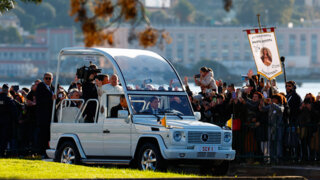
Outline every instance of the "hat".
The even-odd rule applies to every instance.
[[[2,89],[3,90],[8,90],[9,88],[8,84],[3,84]]]

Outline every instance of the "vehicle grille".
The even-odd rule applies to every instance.
[[[193,131],[189,131],[188,134],[188,143],[197,144],[220,144],[221,142],[221,132],[205,132]],[[203,141],[201,137],[203,133],[208,135],[208,137],[207,141]]]

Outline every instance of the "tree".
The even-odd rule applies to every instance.
[[[146,48],[151,46],[160,45],[165,41],[170,44],[171,38],[167,32],[163,29],[159,30],[152,27],[146,14],[143,4],[138,0],[70,0],[70,16],[75,16],[75,22],[80,22],[84,38],[85,45],[89,47],[95,45],[100,45],[106,41],[112,45],[114,41],[113,36],[114,31],[121,25],[119,24],[127,23],[131,25],[130,34],[128,40],[129,41],[133,39],[139,39],[140,45]],[[182,0],[178,4],[182,3],[181,7],[177,6],[176,12],[180,14],[180,18],[183,22],[190,18],[193,11],[193,8],[187,0]],[[0,12],[4,12],[14,8],[15,0],[0,0]],[[135,32],[136,27],[143,22],[148,26],[141,32]],[[228,11],[232,4],[232,0],[223,0],[225,4],[224,8]],[[32,2],[38,4],[42,2],[42,0],[20,0],[23,2]],[[54,13],[48,5],[47,8],[50,16],[50,10],[53,17]],[[182,15],[187,11],[187,17]],[[183,8],[187,8],[184,11]]]
[[[46,2],[42,2],[41,4],[27,3],[20,3],[18,7],[24,10],[24,16],[34,17],[32,18],[36,19],[35,24],[36,28],[49,26],[48,25],[56,18],[56,10],[50,3]],[[24,17],[20,17],[23,19],[24,19]]]
[[[14,8],[14,4],[16,3],[16,0],[1,0],[0,3],[0,14],[10,10]],[[19,1],[26,2],[32,2],[38,4],[42,2],[42,0],[21,0]]]
[[[168,16],[164,11],[160,10],[161,11],[158,11],[151,13],[150,17],[149,15],[151,22],[163,23],[166,23],[167,19],[168,21]]]
[[[262,25],[263,23],[270,24],[278,24],[285,25],[290,21],[292,14],[294,2],[294,0],[270,0],[266,1],[262,0],[241,0],[243,1],[238,1],[237,16],[236,16],[239,23],[243,25],[252,25],[257,24],[257,19],[256,15],[259,14],[265,19],[261,19],[262,21]]]
[[[22,8],[18,7],[16,7],[13,11],[14,14],[18,17],[20,21],[20,25],[26,30],[33,32],[35,29],[35,17],[26,13],[25,12]]]
[[[180,20],[180,22],[185,24],[189,22],[191,22],[191,16],[192,14],[195,10],[191,3],[187,0],[180,0],[173,9],[174,13]]]
[[[22,42],[22,38],[18,31],[15,27],[9,27],[4,29],[0,28],[0,35],[1,33],[0,39],[0,43],[4,43],[13,44],[21,43]]]

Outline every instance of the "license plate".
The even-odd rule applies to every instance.
[[[212,146],[198,146],[197,148],[198,152],[214,152],[215,148]]]

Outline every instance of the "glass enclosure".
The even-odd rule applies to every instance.
[[[149,51],[137,50],[128,50],[124,51],[120,49],[113,49],[110,53],[115,59],[120,68],[125,80],[128,90],[161,91],[183,91],[182,86],[176,74],[173,69],[168,63],[167,61],[157,54]]]
[[[129,95],[129,97],[133,111],[133,114],[138,115],[160,115],[169,114],[183,116],[191,116],[194,114],[193,113],[190,107],[190,103],[188,101],[188,97],[185,95],[156,95],[158,96],[152,95]]]

